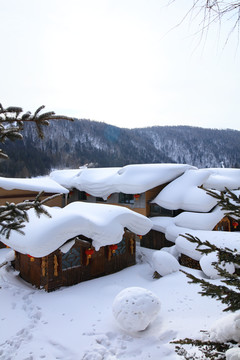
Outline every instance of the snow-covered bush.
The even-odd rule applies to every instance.
[[[180,265],[179,263],[174,256],[169,253],[165,251],[155,251],[152,257],[153,268],[159,275],[164,276],[170,274],[179,270],[180,269]]]
[[[113,314],[119,326],[124,330],[131,332],[136,332],[140,331],[145,330],[148,326],[157,316],[160,310],[161,305],[158,297],[150,291],[146,289],[139,287],[130,287],[121,291],[115,298],[112,307]]]
[[[235,267],[233,263],[227,263],[221,262],[219,263],[218,256],[216,252],[211,252],[213,253],[205,254],[203,255],[200,260],[200,265],[202,270],[209,278],[214,279],[218,279],[222,277],[219,273],[219,272],[214,265],[214,263],[218,263],[220,267],[228,272],[228,273],[233,274],[235,271]]]

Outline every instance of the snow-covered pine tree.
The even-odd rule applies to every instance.
[[[44,108],[44,106],[39,107],[33,115],[31,112],[24,112],[22,108],[14,106],[3,108],[2,104],[0,104],[0,142],[3,143],[7,140],[14,141],[14,140],[23,138],[21,132],[23,131],[25,123],[30,122],[34,123],[40,139],[44,137],[43,128],[49,125],[49,121],[56,120],[68,120],[73,121],[73,118],[61,115],[57,115],[53,112],[40,113]],[[42,214],[49,215],[44,208],[43,205],[47,201],[58,195],[54,195],[42,201],[40,197],[42,193],[39,193],[35,200],[31,201],[27,200],[21,203],[17,204],[7,202],[3,205],[0,206],[0,234],[4,235],[8,238],[12,230],[18,231],[23,233],[22,229],[24,226],[24,222],[28,221],[27,210],[34,208],[38,216]],[[0,149],[0,158],[7,159],[9,156]]]
[[[232,250],[228,248],[220,248],[212,244],[208,241],[202,242],[197,238],[189,234],[182,235],[190,241],[197,244],[197,250],[203,254],[207,254],[211,252],[216,252],[218,256],[218,261],[213,264],[222,278],[222,285],[217,285],[202,279],[200,279],[191,274],[184,272],[190,280],[190,283],[200,284],[202,288],[201,295],[210,297],[220,301],[227,306],[223,311],[229,311],[234,312],[240,310],[240,280],[239,273],[240,265],[240,253],[236,250]],[[205,359],[212,359],[222,360],[226,359],[226,351],[233,347],[239,347],[235,340],[230,340],[224,343],[213,341],[207,339],[203,341],[202,340],[185,338],[185,339],[175,341],[172,343],[179,344],[176,347],[176,352],[186,360]],[[218,204],[225,212],[225,214],[233,217],[238,221],[240,218],[240,195],[226,188],[225,190],[218,193],[207,190],[208,194],[214,197],[218,200]],[[202,353],[203,355],[190,354],[182,345],[191,345],[198,348]],[[233,274],[231,274],[220,265],[225,263],[233,263],[236,267],[237,271]],[[240,347],[239,349],[239,357],[240,355]],[[239,242],[240,240],[240,233],[239,235]]]

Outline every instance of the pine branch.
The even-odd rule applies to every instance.
[[[217,203],[221,208],[221,209],[226,211],[225,214],[228,215],[232,215],[240,219],[240,196],[238,196],[226,187],[225,186],[225,191],[220,191],[222,192],[218,193],[214,191],[202,188],[208,193],[206,194],[208,194],[218,200]]]
[[[223,311],[235,311],[240,309],[240,292],[237,292],[231,289],[226,286],[213,284],[203,279],[200,279],[191,274],[181,270],[191,281],[189,281],[189,283],[198,284],[200,284],[203,290],[198,293],[202,295],[203,296],[208,296],[217,300],[221,301],[223,304],[228,305]]]
[[[204,357],[200,357],[195,354],[195,353],[191,355],[181,346],[176,346],[176,351],[178,355],[183,356],[187,360],[205,359],[218,360],[225,360],[225,354],[227,350],[235,346],[236,346],[237,343],[233,341],[230,341],[226,343],[210,341],[211,340],[205,341],[187,338],[184,339],[177,340],[170,342],[173,344],[186,345],[190,345],[194,347],[198,347],[198,348],[204,355]]]
[[[33,115],[29,111],[24,113],[22,107],[16,107],[12,106],[5,109],[0,103],[0,142],[4,143],[8,139],[13,141],[17,139],[22,139],[21,131],[23,131],[25,123],[34,121],[39,138],[44,138],[43,128],[49,125],[49,121],[56,120],[63,120],[74,121],[73,117],[69,117],[61,115],[56,115],[53,111],[40,114],[40,112],[44,109],[44,105],[38,108]],[[0,158],[6,159],[7,155],[0,149]]]
[[[42,200],[40,198],[44,193],[41,191],[33,201],[26,200],[23,202],[18,204],[10,203],[6,202],[5,205],[0,205],[0,234],[6,237],[7,240],[10,236],[12,230],[16,231],[24,235],[24,231],[22,230],[25,226],[24,223],[29,221],[27,210],[34,208],[35,212],[38,217],[43,214],[51,218],[51,216],[43,205],[50,200],[62,194],[56,194],[46,198]]]

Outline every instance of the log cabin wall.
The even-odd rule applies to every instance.
[[[118,248],[112,251],[110,246],[105,246],[100,248],[99,251],[94,251],[89,260],[87,262],[86,248],[77,243],[69,250],[69,252],[61,255],[62,279],[62,285],[65,286],[73,285],[81,282],[117,272],[127,267],[135,264],[135,235],[129,231],[125,231],[122,241],[118,244]]]
[[[41,287],[41,258],[34,258],[27,255],[16,252],[14,265],[15,269],[20,271],[20,277],[27,282],[39,288]]]
[[[213,230],[216,231],[231,231],[231,223],[229,218],[225,216],[214,228]]]
[[[45,288],[45,290],[49,292],[57,289],[61,287],[62,285],[62,280],[61,259],[61,254],[59,250],[56,250],[56,251],[47,256],[48,257],[41,258],[41,267],[42,281],[41,285]],[[44,267],[46,272],[45,273],[45,277],[44,274]]]
[[[149,231],[149,232],[140,239],[140,244],[141,246],[146,248],[159,250],[163,248],[164,247],[169,247],[173,246],[173,243],[167,240],[164,233],[158,231],[152,230]]]

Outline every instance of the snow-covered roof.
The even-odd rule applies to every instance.
[[[50,193],[68,193],[69,191],[64,187],[60,185],[60,184],[49,177],[29,178],[12,178],[0,177],[0,187],[6,190],[11,190],[16,189],[30,191],[34,191],[38,192],[42,191]]]
[[[212,230],[215,226],[224,216],[224,212],[218,207],[209,213],[202,213],[184,212],[180,214],[175,217],[156,217],[150,218],[153,224],[152,229],[158,231],[163,232],[167,240],[174,242],[179,235],[179,234],[192,233],[192,230]]]
[[[189,169],[196,169],[195,167],[184,164],[137,164],[135,165],[128,165],[121,168],[83,168],[76,170],[55,170],[50,174],[51,178],[69,189],[76,188],[81,191],[84,191],[94,196],[101,197],[105,199],[114,192],[122,192],[128,194],[142,193],[157,186],[167,183],[175,179]]]
[[[240,186],[240,169],[230,168],[210,168],[211,174],[204,183],[203,186],[206,188],[220,190],[225,190],[225,186],[226,187],[231,190],[232,189],[238,189]],[[205,169],[201,169],[202,172]]]
[[[78,235],[83,235],[93,240],[93,245],[97,250],[102,246],[114,244],[121,242],[125,227],[131,231],[140,235],[146,234],[151,228],[152,224],[150,220],[144,216],[136,213],[126,208],[112,205],[100,204],[95,204],[79,202],[74,202],[63,208],[54,208],[46,207],[47,211],[51,214],[52,218],[42,215],[39,219],[36,215],[34,209],[28,210],[29,220],[24,229],[25,237],[13,230],[9,239],[0,238],[2,242],[21,253],[30,255],[34,257],[40,257],[48,255],[63,245],[68,240]]]
[[[211,196],[207,194],[205,190],[201,189],[200,186],[204,186],[205,188],[223,190],[226,186],[230,189],[236,189],[240,187],[240,169],[227,169],[224,168],[220,169],[192,169],[188,170],[182,175],[173,181],[164,188],[152,202],[158,204],[158,205],[167,209],[174,210],[180,209],[188,211],[208,212],[217,204],[217,200]]]

